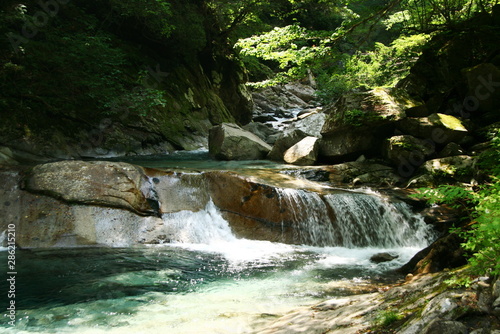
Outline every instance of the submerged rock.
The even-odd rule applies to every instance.
[[[254,134],[241,128],[235,124],[227,123],[222,123],[224,124],[211,128],[209,136],[209,151],[211,155],[220,160],[257,160],[265,158],[271,150],[271,146],[266,143]]]
[[[399,257],[399,255],[392,254],[388,253],[380,253],[373,255],[370,259],[371,262],[378,263],[389,262]]]

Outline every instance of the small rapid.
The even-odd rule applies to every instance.
[[[158,216],[141,218],[116,210],[100,210],[94,214],[96,239],[106,241],[109,247],[17,250],[16,313],[15,334],[82,334],[169,333],[173,334],[214,333],[257,333],[268,324],[295,308],[314,304],[329,298],[377,290],[378,286],[399,278],[394,271],[431,242],[434,236],[429,226],[404,203],[391,201],[388,197],[369,189],[353,191],[322,188],[321,192],[268,186],[242,179],[211,180],[202,173],[183,174],[159,173],[149,178],[143,191],[158,204]],[[251,233],[245,238],[236,235],[229,217],[253,213],[247,207],[259,212],[262,216],[244,217],[248,233],[255,223],[273,224],[273,233],[293,233],[289,243],[256,240]],[[369,259],[382,251],[396,255],[393,261],[376,264]],[[0,319],[0,333],[13,333],[5,317]],[[239,186],[239,193],[226,191],[226,183]],[[7,281],[0,281],[0,290],[8,291]],[[0,260],[0,270],[7,272],[6,261]],[[273,215],[264,215],[269,209],[270,202],[273,206]],[[138,244],[135,240],[147,240],[146,244]],[[215,203],[226,206],[225,211]],[[239,196],[229,199],[235,193]]]

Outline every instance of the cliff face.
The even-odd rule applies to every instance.
[[[3,18],[0,28],[3,38],[0,48],[0,148],[16,160],[33,159],[32,155],[49,158],[158,153],[180,149],[189,150],[207,146],[208,128],[223,122],[250,122],[252,106],[251,98],[244,85],[246,74],[225,43],[217,37],[218,29],[204,3],[199,1],[169,1],[165,14],[170,31],[162,33],[154,29],[156,19],[140,13],[125,11],[127,5],[116,5],[116,1],[26,1],[24,5],[3,4],[0,13]]]

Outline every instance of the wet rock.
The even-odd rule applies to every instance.
[[[465,252],[461,246],[464,240],[455,234],[450,234],[437,240],[432,244],[418,253],[406,264],[401,268],[397,270],[403,274],[412,273],[414,274],[433,273],[449,268],[454,268],[465,265],[467,261],[465,256]]]
[[[185,210],[196,212],[204,209],[209,201],[210,197],[208,190],[208,184],[202,174],[198,173],[163,172],[155,169],[146,169],[146,173],[149,178],[142,188],[150,189],[153,193],[149,196],[156,199],[159,204],[158,210],[162,214],[169,213],[173,213]]]
[[[140,188],[145,177],[142,168],[125,163],[107,162],[60,161],[60,162],[38,165],[29,172],[25,180],[25,188],[31,192],[44,194],[71,203],[76,203],[88,205],[98,205],[121,208],[133,211],[140,214],[155,214]]]
[[[370,258],[371,263],[372,262],[377,263],[389,262],[399,257],[399,255],[387,253],[379,253],[374,255]]]
[[[285,170],[281,172],[282,174],[293,175],[294,177],[303,178],[311,181],[324,182],[329,181],[330,173],[329,171],[320,169],[315,169],[305,170],[301,169],[299,170],[290,170],[292,171]]]
[[[256,160],[265,158],[271,149],[269,145],[252,133],[244,130],[235,124],[225,123],[224,124],[214,127],[210,130],[209,141],[209,151],[211,155],[220,160]]]
[[[270,115],[268,115],[262,114],[264,115],[259,115],[253,118],[253,121],[256,122],[264,123],[269,122],[273,122],[278,120],[274,117]]]
[[[209,183],[209,191],[214,203],[221,211],[225,219],[229,221],[234,234],[240,237],[261,240],[277,241],[287,243],[293,243],[294,239],[293,232],[293,227],[290,225],[293,220],[294,215],[293,208],[283,206],[277,188],[263,184],[257,183],[233,173],[227,172],[208,172],[204,174]]]
[[[314,137],[306,137],[296,144],[287,150],[284,154],[284,159],[286,163],[305,166],[308,165],[312,165],[316,162],[318,150],[318,138]]]
[[[369,161],[363,161],[359,162],[351,162],[329,166],[328,170],[330,173],[330,181],[335,184],[339,184],[346,183],[351,184],[355,182],[366,184],[387,185],[400,183],[403,179],[397,175],[392,167]]]

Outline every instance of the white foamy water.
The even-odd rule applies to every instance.
[[[420,221],[403,205],[393,205],[372,194],[349,194],[335,198],[306,192],[289,190],[280,194],[283,203],[297,209],[294,223],[308,231],[304,240],[311,240],[321,246],[293,245],[236,238],[211,200],[203,210],[197,212],[185,211],[167,214],[162,217],[169,243],[137,249],[106,249],[34,251],[20,257],[19,273],[19,288],[17,321],[15,329],[9,328],[4,319],[0,319],[0,333],[123,334],[127,333],[148,334],[164,333],[175,334],[257,333],[267,324],[295,308],[316,303],[345,293],[345,287],[368,282],[377,277],[387,277],[387,272],[404,264],[428,242],[428,235],[420,232]],[[363,247],[344,241],[354,229],[368,233],[394,233],[390,238],[367,239],[368,246]],[[399,256],[395,260],[381,264],[371,263],[370,257],[383,251]],[[331,220],[328,210],[335,212],[336,220]],[[354,209],[366,213],[357,215],[349,212]],[[408,242],[399,239],[412,235]],[[348,227],[354,219],[354,227]]]

